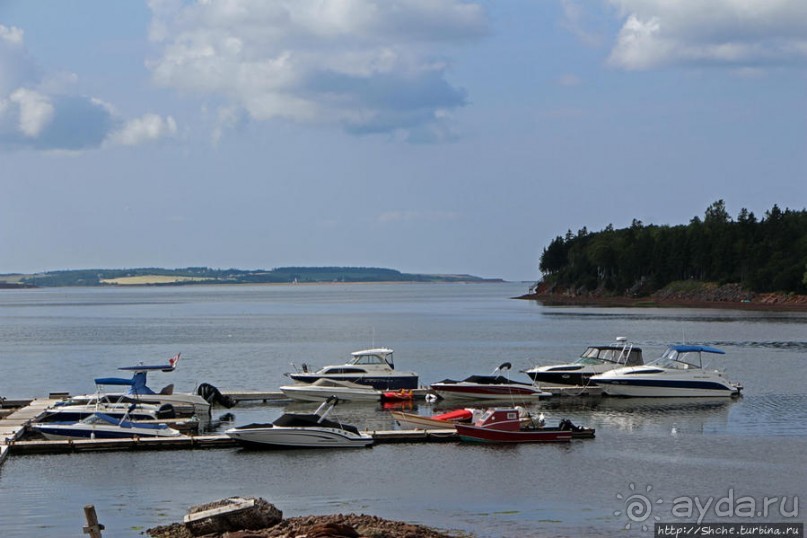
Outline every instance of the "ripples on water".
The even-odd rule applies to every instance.
[[[93,377],[118,375],[115,368],[142,360],[150,362],[183,352],[183,359],[177,372],[152,379],[156,388],[172,381],[180,391],[203,381],[222,388],[272,390],[285,383],[290,364],[343,362],[352,350],[375,344],[395,348],[397,368],[419,371],[422,383],[488,372],[505,360],[513,363],[512,377],[527,366],[573,361],[586,346],[624,336],[641,345],[648,361],[658,356],[671,341],[707,343],[728,351],[710,364],[745,385],[745,396],[736,400],[615,399],[587,398],[543,401],[535,406],[551,425],[563,418],[597,428],[597,439],[566,444],[505,447],[450,444],[420,445],[381,445],[365,450],[248,452],[236,449],[202,451],[109,453],[13,457],[0,468],[0,524],[4,537],[80,535],[84,504],[95,504],[110,536],[139,536],[145,528],[180,520],[189,506],[233,495],[258,495],[277,505],[287,514],[361,512],[476,533],[479,537],[650,535],[635,526],[627,532],[623,500],[631,485],[664,499],[653,514],[672,522],[669,500],[680,495],[725,495],[728,487],[748,496],[804,495],[807,482],[807,389],[804,374],[807,315],[673,309],[544,308],[532,302],[512,300],[524,285],[268,286],[264,287],[26,290],[0,294],[0,358],[3,362],[0,396],[32,397],[56,390],[91,392]],[[251,404],[213,412],[219,428],[272,419],[285,411],[284,406]],[[385,409],[351,403],[337,407],[337,417],[367,429],[396,428]],[[412,410],[424,414],[447,410],[448,406],[419,404]],[[288,410],[310,410],[309,404],[292,404]]]

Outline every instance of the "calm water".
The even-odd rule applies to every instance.
[[[471,532],[481,537],[616,535],[651,536],[652,523],[690,521],[677,508],[682,498],[719,501],[750,497],[761,507],[765,497],[786,500],[781,514],[779,501],[766,514],[744,519],[708,512],[704,521],[805,521],[793,502],[807,503],[807,314],[712,310],[543,307],[535,303],[509,299],[526,291],[526,284],[423,285],[406,284],[118,289],[54,289],[0,292],[0,396],[19,398],[43,396],[52,391],[92,392],[93,378],[118,375],[116,368],[141,361],[152,362],[183,352],[177,372],[151,376],[152,387],[174,382],[177,391],[189,391],[203,381],[224,389],[276,390],[292,363],[318,365],[343,361],[351,351],[375,344],[394,348],[397,368],[419,371],[422,383],[492,371],[500,362],[511,361],[514,373],[529,366],[574,360],[587,345],[626,336],[642,345],[647,361],[660,354],[668,343],[682,340],[718,346],[728,353],[710,363],[745,385],[745,396],[737,401],[704,401],[589,399],[543,402],[538,406],[552,423],[564,417],[597,428],[597,439],[564,446],[381,445],[368,450],[247,452],[236,449],[193,451],[11,457],[0,469],[0,527],[6,537],[81,536],[84,504],[94,504],[111,537],[139,536],[147,527],[179,521],[189,506],[235,495],[261,496],[279,507],[287,516],[318,513],[360,512]],[[363,427],[391,429],[394,425],[386,412],[373,406],[352,404],[337,409],[338,417]],[[231,409],[234,424],[273,419],[284,411],[281,405],[253,405]],[[632,511],[636,500],[645,501],[644,513]],[[227,410],[214,409],[214,419]]]

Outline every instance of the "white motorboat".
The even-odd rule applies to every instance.
[[[96,413],[102,413],[115,419],[127,418],[134,421],[175,418],[176,414],[172,406],[160,406],[135,402],[130,399],[111,400],[107,395],[98,395],[94,402],[88,404],[84,399],[79,400],[69,399],[61,401],[46,409],[38,422],[77,422]]]
[[[336,379],[323,378],[311,383],[297,383],[290,385],[281,386],[280,390],[291,399],[303,401],[324,401],[333,396],[344,401],[378,402],[382,399],[383,391],[375,389],[369,386]]]
[[[587,347],[577,360],[571,363],[542,366],[538,366],[522,371],[537,383],[544,383],[548,385],[564,385],[587,386],[592,376],[604,373],[608,371],[627,366],[638,366],[644,363],[641,349],[628,341],[625,337],[617,337],[615,343]]]
[[[110,400],[132,403],[142,403],[160,406],[171,405],[177,415],[194,415],[202,417],[209,416],[211,411],[211,404],[209,400],[199,394],[189,393],[174,393],[172,383],[159,391],[152,390],[146,383],[148,373],[157,371],[166,372],[173,372],[178,364],[180,353],[169,359],[167,364],[157,365],[148,365],[140,364],[132,366],[120,367],[119,370],[132,372],[132,378],[96,378],[95,383],[99,388],[97,393],[72,397],[74,401],[90,405],[95,404],[102,395]],[[118,386],[129,387],[123,392],[106,392],[100,387]],[[216,388],[206,384],[202,384],[213,389],[211,401],[217,392]]]
[[[332,397],[322,403],[314,413],[285,413],[271,423],[259,424],[251,424],[226,430],[225,434],[235,440],[244,447],[253,448],[341,448],[370,446],[374,440],[371,435],[360,432],[355,426],[338,422],[327,418],[338,400]]]
[[[702,353],[725,354],[722,350],[707,346],[682,344],[669,346],[662,356],[646,365],[620,368],[592,377],[591,381],[603,387],[606,394],[616,396],[653,397],[725,397],[738,396],[743,388],[740,384],[729,381],[719,371],[705,369],[702,362]]]
[[[284,374],[299,383],[311,383],[323,378],[333,379],[366,385],[368,385],[378,390],[416,389],[418,385],[418,374],[414,372],[394,370],[393,350],[386,348],[375,348],[352,352],[350,360],[346,363],[338,365],[329,365],[312,372],[307,364],[302,364],[299,371]]]
[[[142,437],[176,437],[182,435],[179,431],[164,424],[150,424],[136,423],[125,419],[116,419],[102,413],[96,413],[77,422],[58,422],[34,423],[29,426],[50,440],[85,439],[108,439]]]
[[[511,369],[511,364],[507,361],[495,369],[492,375],[473,375],[461,381],[447,379],[430,385],[431,391],[443,399],[458,400],[515,400],[519,401],[540,399],[550,397],[551,393],[543,391],[534,384],[513,381],[506,377],[497,373]]]

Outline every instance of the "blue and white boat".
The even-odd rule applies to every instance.
[[[110,399],[108,395],[100,394],[92,404],[82,400],[69,399],[61,401],[46,409],[38,422],[77,422],[99,412],[118,420],[126,417],[130,420],[136,421],[175,418],[173,407],[167,405],[162,407],[150,404],[139,403],[129,398],[117,400]]]
[[[78,422],[58,422],[34,423],[29,426],[49,440],[90,439],[111,439],[141,437],[176,437],[182,435],[179,431],[161,423],[154,424],[136,423],[126,419],[117,419],[102,413],[96,413]]]
[[[310,371],[308,364],[302,364],[301,371],[284,374],[298,383],[313,383],[320,379],[329,379],[366,385],[378,390],[386,390],[415,389],[418,385],[418,374],[414,372],[396,370],[393,358],[393,350],[386,348],[372,348],[353,352],[349,361],[343,364],[325,366],[315,371]]]
[[[722,350],[708,346],[680,344],[669,346],[662,356],[651,362],[641,366],[619,368],[592,377],[591,381],[601,386],[607,395],[641,397],[726,397],[739,396],[743,385],[727,380],[720,371],[704,369],[702,358],[702,353],[725,354]]]
[[[571,363],[537,366],[523,371],[535,382],[554,386],[561,385],[587,386],[591,377],[615,369],[628,366],[638,366],[644,364],[641,348],[628,341],[626,337],[617,337],[615,343],[600,345],[594,345],[587,347],[577,360]]]
[[[146,384],[148,372],[174,372],[179,361],[180,353],[169,359],[167,364],[150,365],[140,364],[132,366],[119,367],[119,370],[132,372],[132,378],[95,378],[96,386],[110,386],[129,387],[122,392],[111,393],[100,390],[94,394],[89,394],[73,397],[72,400],[78,403],[93,405],[101,398],[130,403],[134,402],[159,406],[171,405],[177,415],[184,416],[196,415],[202,417],[211,415],[211,404],[209,400],[199,394],[189,393],[173,393],[173,383],[158,391],[153,390]]]

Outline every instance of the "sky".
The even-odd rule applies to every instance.
[[[542,249],[568,231],[628,227],[635,218],[647,225],[684,225],[721,199],[732,218],[745,208],[760,218],[775,205],[800,211],[807,206],[807,3],[803,0],[255,0],[127,0],[0,0],[0,273],[28,273],[64,269],[205,266],[215,268],[264,269],[287,266],[385,267],[411,273],[458,273],[517,281],[535,281]]]

